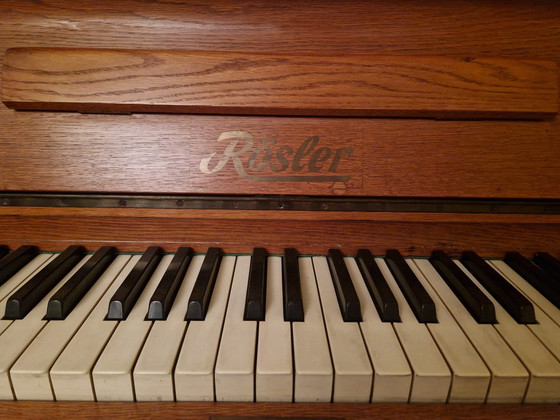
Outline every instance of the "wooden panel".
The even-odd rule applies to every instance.
[[[538,119],[553,117],[558,111],[558,88],[556,63],[548,61],[514,60],[491,58],[463,58],[404,56],[308,56],[132,50],[99,50],[26,48],[7,50],[4,62],[2,100],[8,107],[23,110],[41,110],[93,112],[160,112],[185,113],[314,116],[352,116],[464,118],[516,118]]]
[[[553,121],[540,122],[395,120],[391,119],[295,118],[165,115],[145,115],[122,116],[53,114],[49,116],[32,113],[19,113],[0,119],[3,133],[18,133],[3,136],[0,146],[0,155],[5,157],[0,168],[0,188],[9,191],[43,191],[165,193],[354,195],[361,196],[557,198],[560,184],[560,146]],[[226,148],[235,139],[222,134],[239,131],[251,134],[254,143],[252,149],[238,155],[247,177],[240,176],[232,158],[218,171],[216,165]],[[311,137],[318,137],[316,147],[294,166],[296,151]],[[330,157],[323,162],[314,161],[315,171],[308,165],[313,155],[323,147],[330,148]],[[281,147],[291,147],[293,152],[284,171],[276,155]],[[271,165],[262,165],[267,147],[252,156],[262,145],[263,138],[273,153]],[[202,173],[200,163],[216,152],[208,166],[212,173]],[[333,166],[337,152],[341,152],[338,164]],[[350,177],[337,182],[331,176]],[[236,151],[248,140],[241,138]],[[343,152],[347,148],[353,148],[353,154]]]

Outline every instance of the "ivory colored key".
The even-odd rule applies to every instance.
[[[371,402],[408,402],[412,381],[412,371],[396,335],[391,323],[383,322],[368,292],[368,288],[355,259],[346,257],[345,262],[361,303],[363,321],[359,324],[367,347],[374,371],[372,396]],[[371,263],[376,264],[372,258]]]
[[[49,322],[43,319],[49,299],[87,260],[90,256],[86,256],[66,274],[50,292],[43,297],[27,315],[23,319],[13,322],[0,336],[0,399],[13,399],[13,387],[9,375],[9,370],[18,358],[35,337],[44,327]]]
[[[330,273],[326,257],[313,257],[313,261],[319,293],[332,355],[335,375],[334,379],[333,402],[369,402],[371,397],[371,389],[373,377],[373,372],[365,345],[363,341],[358,323],[354,322],[344,322],[341,314]]]
[[[105,320],[108,305],[114,293],[118,289],[137,263],[141,255],[132,256],[111,286],[70,341],[56,361],[50,371],[51,381],[56,400],[60,401],[64,400],[95,401],[95,395],[91,376],[91,372],[98,358],[117,325],[119,321]]]
[[[161,260],[129,314],[127,318],[119,323],[104,349],[93,369],[92,375],[97,401],[135,401],[132,371],[140,351],[154,321],[150,321],[145,319],[151,296],[158,285],[172,259],[172,255],[166,255]]]
[[[284,321],[283,310],[282,285],[282,257],[267,257],[266,320],[259,321],[255,386],[256,402],[269,401],[292,402],[293,393],[292,335],[289,322]]]
[[[184,336],[187,323],[184,318],[189,297],[204,257],[196,254],[192,259],[187,270],[182,279],[175,300],[165,321],[158,321],[154,323],[146,340],[134,368],[133,375],[136,400],[141,401],[174,401],[173,368]]]
[[[250,256],[239,256],[237,260],[222,336],[215,369],[215,389],[217,401],[254,401],[254,372],[256,345],[257,321],[243,321],[245,298],[248,281],[250,261]]]
[[[6,304],[8,297],[12,292],[23,284],[37,272],[45,266],[56,256],[52,254],[40,254],[15,274],[8,280],[0,286],[0,314],[4,313]],[[0,319],[0,334],[14,322],[11,320]]]
[[[295,374],[294,387],[294,402],[331,402],[333,378],[333,370],[330,351],[321,308],[312,261],[311,257],[299,257],[299,264],[302,298],[305,305],[305,322],[295,322],[291,323]]]
[[[517,287],[519,290],[533,302],[537,324],[531,324],[528,327],[540,340],[556,358],[556,359],[560,361],[560,328],[542,308],[521,288]],[[519,275],[510,267],[502,261],[495,260],[490,262],[506,279],[515,286],[517,282],[513,282],[511,279]],[[553,314],[557,311],[551,311]]]
[[[491,376],[486,366],[475,349],[441,301],[413,261],[407,258],[407,262],[420,282],[429,294],[434,302],[438,316],[438,323],[428,324],[427,327],[452,371],[452,380],[450,392],[448,398],[448,403],[484,403],[490,382]]]
[[[52,321],[48,323],[31,343],[10,370],[10,375],[13,385],[17,400],[53,400],[54,396],[51,386],[49,370],[78,329],[129,260],[130,256],[121,255],[112,263],[73,310],[69,314],[64,321]]]
[[[419,322],[408,305],[388,267],[382,258],[376,258],[379,267],[394,294],[399,306],[401,318],[401,322],[392,324],[395,330],[413,371],[413,380],[409,403],[442,403],[446,402],[451,385],[452,375],[445,361],[425,324]]]
[[[223,256],[218,273],[212,299],[207,314],[205,321],[190,321],[177,359],[174,375],[176,401],[214,401],[214,370],[227,306],[236,259],[234,256]]]
[[[522,402],[529,378],[529,373],[505,341],[491,324],[479,324],[431,264],[426,260],[416,259],[415,263],[422,272],[424,276],[475,347],[488,367],[492,375],[490,386],[486,399],[486,403],[501,403],[518,404]]]
[[[456,261],[457,265],[481,288],[494,303],[498,323],[493,325],[509,345],[530,373],[529,383],[524,399],[524,403],[560,403],[560,363],[535,336],[526,325],[517,323],[491,295],[460,262]]]

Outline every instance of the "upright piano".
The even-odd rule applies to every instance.
[[[556,2],[489,1],[331,2],[200,1],[195,3],[154,1],[22,1],[1,4],[2,103],[0,121],[0,415],[6,418],[73,417],[282,418],[557,418],[560,413],[560,127],[558,116],[558,62],[560,58],[560,5]]]

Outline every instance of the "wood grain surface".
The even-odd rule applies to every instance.
[[[2,100],[8,107],[21,110],[37,110],[123,113],[138,112],[157,112],[203,114],[289,115],[294,116],[425,117],[465,119],[484,118],[540,119],[553,117],[558,111],[558,87],[556,63],[547,61],[468,57],[461,59],[444,57],[399,56],[310,56],[174,51],[20,48],[8,50],[4,59]]]

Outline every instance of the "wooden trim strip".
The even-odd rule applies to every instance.
[[[263,115],[381,117],[416,117],[465,119],[482,118],[544,119],[553,117],[558,111],[557,63],[540,60],[513,60],[501,58],[465,58],[406,56],[304,56],[203,52],[34,48],[16,48],[7,51],[4,62],[2,101],[9,107],[21,110],[38,110],[121,113],[146,112]]]

